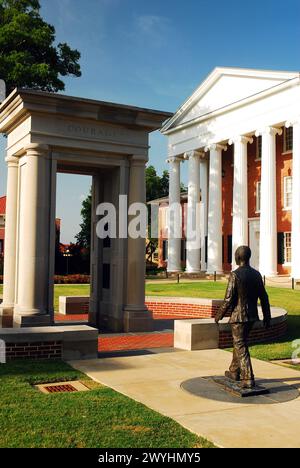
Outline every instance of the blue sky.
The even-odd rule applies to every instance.
[[[227,66],[287,70],[300,70],[300,0],[288,0],[279,3],[273,0],[255,0],[249,1],[225,0],[150,0],[41,0],[42,13],[46,20],[56,27],[57,41],[65,41],[81,51],[82,78],[66,79],[66,93],[68,94],[173,111],[184,101],[215,66]],[[58,179],[57,215],[62,218],[62,241],[72,240],[80,222],[80,206],[82,198],[88,191],[89,179],[60,175]],[[166,166],[166,140],[158,132],[151,136],[150,162],[161,172]],[[0,187],[1,193],[5,192],[6,169],[3,160],[3,143],[1,144]]]

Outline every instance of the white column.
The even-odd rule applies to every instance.
[[[256,136],[262,135],[262,150],[261,173],[261,199],[260,222],[260,252],[259,267],[261,274],[270,277],[277,275],[277,225],[276,194],[276,134],[282,134],[282,130],[274,127],[268,127],[264,129],[256,132]]]
[[[222,250],[222,151],[227,149],[228,147],[217,144],[213,144],[205,149],[210,151],[209,185],[208,231],[208,260],[207,271],[210,275],[215,272],[219,274],[223,273]]]
[[[292,174],[293,178],[292,213],[292,258],[291,275],[293,278],[300,279],[300,182],[300,117],[292,122],[287,122],[285,127],[293,126],[293,159]]]
[[[206,158],[202,157],[200,160],[200,180],[201,202],[201,227],[200,225],[201,233],[201,271],[206,271],[207,267],[206,258],[206,243],[208,224],[208,162]]]
[[[20,194],[21,202],[19,216],[19,247],[17,301],[15,308],[15,323],[22,326],[46,324],[52,322],[49,313],[49,299],[48,295],[49,281],[50,220],[51,216],[50,211],[50,163],[48,157],[49,150],[47,146],[36,144],[30,144],[26,149],[26,156],[24,156],[24,165],[20,166]]]
[[[237,136],[229,141],[229,144],[234,144],[234,170],[233,193],[233,210],[232,233],[232,270],[237,267],[235,260],[235,253],[238,247],[244,245],[248,245],[248,179],[247,156],[247,144],[253,142],[253,138],[248,138],[244,136]]]
[[[168,264],[167,268],[168,272],[177,272],[181,271],[181,251],[182,229],[182,218],[180,198],[180,168],[181,158],[177,157],[172,157],[167,160],[170,166],[169,173],[169,197],[168,220]]]
[[[132,238],[129,233],[128,237],[127,274],[127,284],[126,305],[124,309],[124,332],[146,331],[150,330],[152,325],[152,318],[145,304],[145,284],[146,262],[146,239],[142,237]],[[145,168],[146,162],[143,158],[133,157],[130,163],[129,188],[128,199],[128,208],[137,202],[146,206],[146,191]],[[129,223],[135,216],[131,215],[127,217]]]
[[[187,251],[186,266],[186,271],[189,273],[198,273],[201,271],[200,264],[200,217],[201,214],[200,209],[200,159],[201,153],[194,151],[185,153],[184,158],[189,161],[188,190],[187,221],[187,243],[186,247]]]
[[[18,190],[18,158],[14,157],[7,157],[6,160],[8,168],[7,177],[7,190],[6,207],[5,230],[5,244],[4,267],[3,301],[1,305],[1,315],[7,315],[12,316],[15,302],[15,288],[16,282],[15,278],[16,266],[16,247],[17,225]]]

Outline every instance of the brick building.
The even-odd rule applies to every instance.
[[[300,279],[300,184],[293,182],[300,179],[300,76],[298,72],[285,72],[232,68],[216,68],[160,130],[168,139],[168,161],[170,168],[170,204],[180,203],[180,166],[186,160],[189,166],[186,231],[186,271],[192,273],[203,271],[220,273],[230,271],[235,265],[233,253],[239,245],[248,244],[253,252],[252,265],[268,277],[285,274]],[[173,234],[183,220],[173,217],[168,228],[169,232],[160,232],[160,260],[168,258],[168,271],[179,271],[182,267],[182,238]],[[196,224],[201,237],[199,248],[193,246],[193,229]],[[159,210],[163,212],[163,201]]]
[[[6,203],[6,196],[2,196],[4,197],[0,197],[0,256],[3,256],[4,252],[4,248],[5,228],[5,223]]]
[[[0,255],[4,256],[5,238],[5,227],[6,205],[6,196],[2,196],[1,198],[0,196]],[[56,245],[60,245],[61,220],[57,217],[55,221],[56,241]]]
[[[158,266],[162,268],[166,268],[168,263],[168,216],[169,198],[167,197],[157,199],[153,200],[148,203],[150,205],[158,205],[158,252],[157,250],[158,258]],[[186,209],[187,205],[188,193],[183,191],[180,196],[182,223],[181,248],[180,252],[181,268],[183,269],[185,268],[186,260]]]

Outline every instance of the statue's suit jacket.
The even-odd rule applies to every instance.
[[[231,273],[224,301],[217,313],[216,319],[221,320],[225,315],[230,314],[230,323],[237,323],[254,322],[259,320],[257,303],[259,298],[261,304],[264,320],[268,321],[271,319],[270,306],[268,296],[264,286],[261,274],[256,270],[248,266],[242,266]]]

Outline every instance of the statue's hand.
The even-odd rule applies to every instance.
[[[265,329],[269,329],[270,327],[270,320],[268,319],[264,319],[264,321],[263,321]]]

